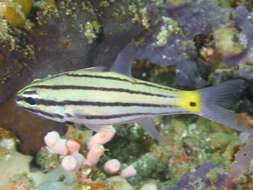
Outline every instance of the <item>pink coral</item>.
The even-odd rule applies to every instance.
[[[68,152],[67,146],[66,145],[66,141],[65,139],[61,139],[59,135],[56,131],[51,131],[53,132],[50,132],[46,135],[44,139],[45,143],[52,152],[62,155],[66,155]]]
[[[95,146],[94,144],[88,153],[87,158],[83,163],[84,166],[88,166],[89,167],[93,166],[97,164],[100,158],[103,154],[104,153],[104,149],[103,145],[97,144],[95,144]]]
[[[47,146],[51,147],[55,146],[55,145],[60,138],[59,134],[57,133],[59,132],[54,131],[47,133],[48,134],[44,137],[44,141]]]
[[[121,171],[120,176],[124,178],[128,178],[136,176],[137,172],[133,166],[131,165],[129,166],[123,170]]]
[[[119,160],[115,159],[110,159],[112,160],[109,160],[105,163],[104,168],[105,171],[110,174],[114,174],[118,172],[120,168],[120,164]]]
[[[70,139],[69,139],[66,144],[66,145],[68,149],[71,153],[78,152],[79,152],[79,151],[81,147],[80,142],[79,144],[76,140]]]
[[[104,130],[102,130],[97,133],[93,136],[91,138],[87,144],[89,150],[96,144],[102,144],[102,145],[110,141],[114,136],[116,131],[115,130],[111,125],[110,127],[109,127]]]
[[[64,170],[69,171],[73,171],[77,169],[78,167],[78,163],[76,159],[71,155],[67,155],[69,156],[65,156],[62,161],[61,164],[64,169]]]

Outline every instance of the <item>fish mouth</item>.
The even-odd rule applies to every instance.
[[[23,106],[22,105],[21,101],[25,100],[24,99],[24,98],[20,96],[16,96],[15,101],[15,102],[18,106],[25,107]]]
[[[16,96],[16,100],[15,98],[16,103],[17,103],[22,100],[23,100],[23,98],[19,96]]]

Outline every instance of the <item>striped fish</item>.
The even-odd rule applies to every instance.
[[[75,124],[82,124],[95,131],[99,131],[104,126],[131,122],[136,121],[140,123],[152,137],[158,139],[159,134],[152,124],[151,117],[155,115],[188,114],[196,114],[218,122],[232,128],[244,131],[249,128],[237,115],[218,105],[225,105],[232,102],[243,85],[244,80],[233,80],[214,87],[210,87],[195,91],[185,91],[176,89],[145,81],[139,80],[117,72],[105,72],[100,69],[83,69],[81,70],[66,72],[50,76],[43,79],[37,79],[17,93],[16,100],[18,105],[33,113],[46,118],[60,122],[71,122]]]

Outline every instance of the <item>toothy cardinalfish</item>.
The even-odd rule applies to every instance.
[[[243,121],[240,116],[222,107],[232,103],[245,82],[240,79],[229,81],[213,87],[209,87],[194,91],[187,91],[175,89],[157,84],[136,79],[131,77],[127,68],[124,72],[116,67],[111,71],[104,72],[99,66],[98,68],[94,68],[71,71],[53,75],[43,79],[37,79],[17,93],[16,100],[18,105],[33,113],[49,119],[61,122],[71,122],[75,124],[83,125],[95,131],[99,131],[104,127],[110,125],[132,122],[132,121],[139,122],[149,135],[156,139],[159,139],[159,133],[152,124],[151,117],[155,115],[194,114],[204,117],[222,124],[234,129],[245,131],[251,131],[250,127]]]

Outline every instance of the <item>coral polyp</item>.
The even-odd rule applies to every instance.
[[[32,4],[32,0],[7,0],[5,1],[1,0],[0,3],[0,16],[5,19],[6,19],[9,24],[13,26],[17,26],[23,23],[25,23],[24,22],[26,18],[29,14],[31,10]]]

